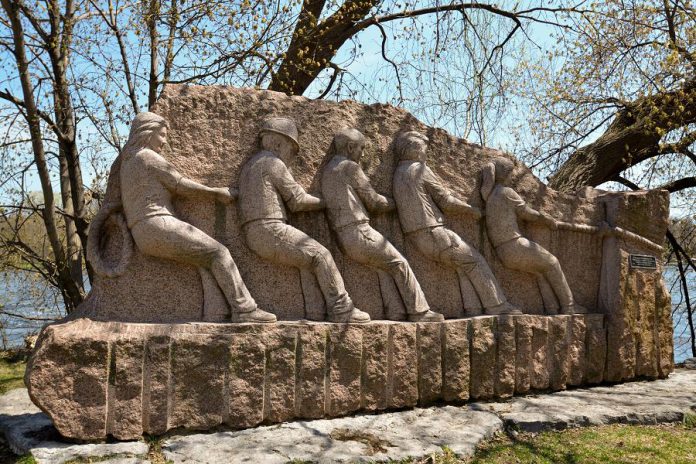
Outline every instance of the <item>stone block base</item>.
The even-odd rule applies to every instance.
[[[44,329],[28,366],[26,381],[32,400],[53,419],[56,427],[63,436],[80,439],[139,438],[143,433],[160,434],[175,428],[204,430],[220,425],[239,428],[291,420],[343,416],[359,411],[374,411],[410,407],[443,401],[457,404],[472,399],[500,398],[536,390],[561,390],[569,386],[603,382],[607,348],[603,314],[568,316],[490,316],[433,323],[373,322],[365,325],[289,322],[274,325],[197,323],[179,324],[150,324],[99,322],[83,319],[51,325]]]

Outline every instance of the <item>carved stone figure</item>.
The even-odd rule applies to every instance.
[[[242,226],[247,246],[259,256],[273,262],[294,266],[300,269],[302,285],[306,305],[324,304],[311,298],[312,291],[308,288],[315,281],[320,286],[327,308],[329,322],[369,322],[370,318],[368,314],[356,308],[346,291],[343,280],[330,253],[326,248],[303,232],[287,224],[286,203],[292,212],[322,210],[325,203],[318,197],[309,194],[296,182],[285,163],[293,158],[299,151],[297,128],[291,119],[274,117],[264,120],[259,136],[262,150],[246,162],[240,173],[239,192],[239,203]],[[307,315],[324,312],[311,307]]]
[[[563,314],[587,313],[586,309],[575,302],[563,271],[557,258],[538,244],[522,236],[518,224],[518,218],[523,220],[542,223],[555,230],[559,224],[553,217],[530,208],[513,189],[504,185],[514,168],[513,162],[504,158],[499,158],[483,169],[481,193],[486,203],[486,224],[489,238],[498,256],[506,267],[535,274],[547,314],[557,314],[559,310]]]
[[[392,308],[405,307],[410,321],[432,322],[445,320],[441,314],[431,311],[424,294],[408,262],[386,238],[370,226],[368,212],[380,213],[394,210],[395,206],[393,200],[377,193],[370,184],[369,180],[359,165],[366,144],[364,135],[355,129],[345,128],[335,134],[332,145],[335,154],[323,170],[321,180],[323,198],[326,202],[327,215],[331,226],[335,233],[342,251],[352,259],[376,270],[379,278],[382,297],[388,318],[401,320],[405,318]],[[384,290],[392,288],[395,283],[398,293]]]
[[[163,118],[153,113],[144,112],[137,115],[132,124],[128,140],[120,156],[119,169],[113,177],[118,176],[120,205],[106,205],[104,211],[115,212],[122,206],[128,228],[137,247],[143,254],[196,266],[210,272],[230,305],[233,322],[276,322],[275,316],[258,308],[243,281],[234,260],[226,247],[195,227],[175,217],[173,203],[173,196],[194,196],[207,195],[225,203],[231,203],[237,194],[226,188],[211,188],[184,177],[158,153],[165,144],[167,136],[167,124]],[[91,258],[97,272],[106,267],[92,247]],[[94,236],[92,242],[97,245],[100,237]]]
[[[512,314],[522,314],[519,310],[507,301],[496,279],[484,258],[454,232],[444,227],[444,218],[443,211],[450,213],[466,213],[477,219],[481,218],[480,211],[452,195],[444,186],[442,182],[426,164],[428,138],[419,132],[409,131],[399,135],[395,142],[395,151],[400,160],[395,172],[393,182],[394,195],[403,232],[410,241],[426,256],[456,270],[460,283],[460,287],[466,315],[476,315],[482,312],[489,315]]]

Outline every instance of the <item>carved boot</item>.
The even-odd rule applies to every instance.
[[[487,315],[523,315],[522,311],[513,305],[507,302],[498,305],[490,308],[484,308],[484,313]]]
[[[408,316],[408,320],[411,322],[440,322],[444,321],[444,316],[440,313],[435,312],[431,310],[428,310],[420,313],[410,314]]]
[[[576,303],[572,303],[571,305],[565,306],[560,309],[560,314],[568,315],[577,314],[586,314],[590,312],[584,307]]]
[[[247,312],[236,312],[232,314],[232,322],[243,323],[273,323],[277,321],[277,319],[275,315],[269,312],[256,308],[255,310]]]
[[[344,323],[366,323],[371,321],[370,317],[367,313],[360,310],[356,308],[351,309],[353,310],[335,314],[329,314],[328,319],[329,322]]]

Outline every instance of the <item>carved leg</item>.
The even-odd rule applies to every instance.
[[[458,244],[444,253],[449,256],[449,260],[455,264],[458,273],[462,273],[467,277],[474,289],[480,300],[481,304],[485,309],[497,307],[506,303],[506,299],[493,273],[484,258],[478,252],[467,245],[460,239]],[[468,297],[462,294],[462,298],[466,306]]]
[[[479,298],[468,276],[462,270],[457,270],[458,277],[464,312],[464,316],[475,316],[483,314],[483,307]]]
[[[538,285],[542,298],[545,314],[552,315],[558,314],[559,304],[554,292],[551,286],[545,277],[541,274],[537,274],[537,281]]]
[[[395,282],[391,275],[381,269],[377,269],[381,295],[385,313],[385,318],[390,320],[403,321],[407,319],[406,314],[407,312]]]
[[[214,277],[209,271],[201,267],[197,267],[198,271],[201,278],[201,282],[203,291],[203,298],[202,321],[215,322],[230,321],[231,313],[225,298]]]
[[[386,266],[383,268],[389,275],[398,289],[397,300],[402,301],[408,314],[419,314],[428,311],[430,308],[421,287],[408,263],[398,252],[392,245],[387,242],[388,246],[385,251],[385,260],[381,262]]]
[[[229,251],[225,246],[195,227],[172,216],[157,216],[137,223],[130,231],[139,249],[145,254],[178,262],[206,268],[211,272],[234,313],[252,312],[257,309],[256,303],[244,283],[237,267]]]
[[[457,235],[450,231],[458,240],[452,240],[456,245],[445,253],[450,255],[450,259],[456,266],[458,273],[465,273],[479,298],[485,314],[490,315],[517,314],[523,314],[518,308],[508,302],[497,280],[485,259],[480,253],[461,240]],[[466,305],[466,296],[462,293],[462,298]]]
[[[317,321],[324,321],[326,317],[326,308],[323,296],[315,275],[307,269],[301,268],[300,270],[300,279],[304,300],[305,312],[305,316],[308,320]]]
[[[518,314],[519,310],[507,302],[503,292],[485,259],[478,252],[463,241],[456,233],[443,227],[437,227],[430,229],[425,229],[411,233],[408,237],[423,254],[454,269],[458,273],[464,306],[469,306],[473,308],[483,306],[487,313],[496,314]],[[480,305],[474,302],[469,288],[472,288],[480,301]]]
[[[330,253],[326,248],[303,232],[283,222],[275,221],[265,222],[257,221],[246,226],[245,235],[248,246],[261,257],[276,263],[294,266],[301,270],[301,275],[313,274],[323,295],[328,313],[333,314],[350,313],[354,308],[353,303],[346,291],[343,280]],[[303,293],[306,289],[311,300],[317,300],[309,290],[310,286],[303,283]],[[304,283],[310,279],[303,279]]]
[[[562,308],[567,307],[571,307],[574,303],[573,297],[565,276],[556,258],[554,256],[555,264],[552,269],[543,274],[548,281]]]
[[[307,236],[312,243],[304,242],[304,246],[307,247],[307,252],[310,258],[310,268],[314,273],[326,301],[327,309],[330,314],[336,314],[353,311],[353,303],[346,291],[343,280],[329,251],[320,244]]]
[[[338,235],[342,250],[347,256],[356,261],[377,270],[384,304],[388,318],[394,320],[402,320],[403,311],[409,314],[418,314],[425,313],[430,309],[423,292],[409,264],[397,249],[381,234],[366,223],[362,223],[342,229]]]
[[[225,296],[233,312],[248,312],[253,311],[257,308],[256,304],[242,280],[240,273],[229,252],[224,246],[220,245],[221,249],[219,249],[212,263],[210,270]]]

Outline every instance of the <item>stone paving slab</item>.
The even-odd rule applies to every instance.
[[[499,416],[509,429],[529,432],[537,432],[550,429],[560,430],[573,427],[601,425],[615,423],[638,424],[654,424],[682,421],[685,413],[696,413],[696,370],[678,370],[671,374],[669,378],[664,380],[635,382],[590,388],[576,389],[550,394],[512,398],[509,402],[481,403],[476,406],[482,410],[492,412]]]
[[[364,462],[426,456],[447,446],[460,456],[472,456],[479,442],[505,427],[513,433],[517,430],[536,432],[543,430],[615,423],[651,424],[681,421],[685,413],[696,412],[696,371],[678,370],[666,380],[638,382],[514,398],[504,402],[474,403],[461,407],[446,406],[369,416],[297,422],[240,431],[170,437],[163,445],[164,456],[176,464],[185,463],[246,462],[285,463],[294,459],[315,462]]]
[[[395,460],[441,452],[443,446],[449,446],[456,454],[471,455],[479,442],[502,429],[503,423],[498,417],[491,413],[473,410],[467,407],[445,406],[374,415],[364,415],[348,418],[295,422],[240,431],[174,437],[166,441],[162,447],[165,457],[175,463],[254,463],[279,464],[294,460],[309,461],[321,463],[380,461],[390,459]]]
[[[26,389],[21,388],[12,390],[0,397],[0,434],[4,435],[5,440],[12,451],[20,455],[31,453],[38,464],[61,464],[67,461],[79,458],[94,457],[100,457],[100,463],[111,464],[149,464],[145,457],[148,452],[148,447],[144,442],[94,443],[85,444],[65,442],[57,433],[48,416],[41,412],[30,400]]]
[[[676,371],[666,380],[637,382],[513,398],[506,402],[472,403],[461,407],[449,406],[424,408],[382,414],[286,423],[238,431],[181,435],[169,437],[162,446],[165,457],[175,463],[285,463],[294,459],[321,463],[330,462],[364,462],[411,457],[417,458],[440,451],[445,445],[461,456],[472,456],[477,444],[498,431],[537,431],[614,423],[650,424],[681,421],[686,413],[696,413],[696,370],[681,369]],[[77,457],[108,456],[106,463],[117,464],[146,463],[147,446],[141,442],[126,442],[111,444],[74,444],[61,442],[49,420],[32,405],[24,389],[18,389],[0,397],[0,430],[15,451],[21,453],[31,452],[39,463],[61,463]]]

